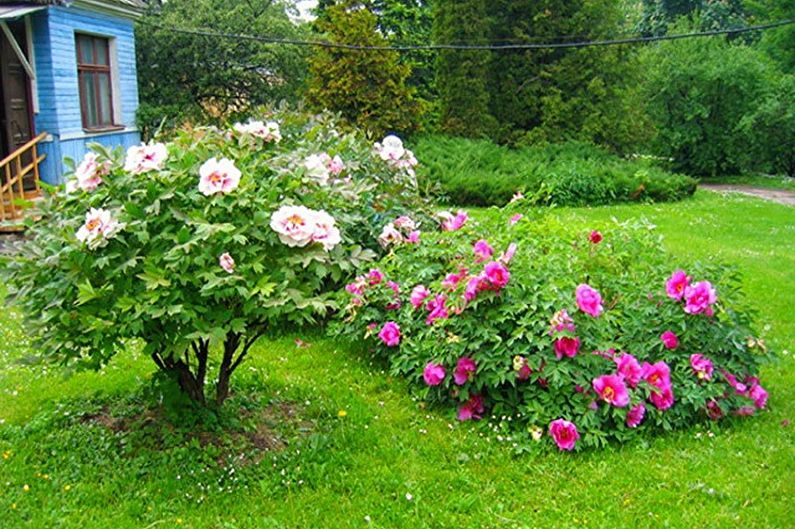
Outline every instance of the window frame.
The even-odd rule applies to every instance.
[[[87,33],[75,32],[75,46],[77,66],[77,78],[81,116],[82,129],[87,132],[97,132],[119,130],[125,128],[116,122],[114,99],[114,87],[111,38]],[[103,121],[100,74],[107,74],[107,108],[109,115],[107,120]],[[81,39],[88,39],[90,43],[91,57],[92,63],[82,63],[81,50]],[[90,75],[94,91],[93,101],[89,101],[89,96],[83,88],[83,79],[85,75]],[[90,104],[93,104],[98,123],[97,125],[92,125],[87,122]],[[99,64],[98,57],[98,46],[104,46],[107,64]]]

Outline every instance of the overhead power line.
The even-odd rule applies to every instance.
[[[346,44],[319,40],[306,40],[222,32],[202,29],[190,29],[166,26],[155,22],[146,22],[154,27],[172,32],[209,37],[256,41],[270,44],[329,48],[356,51],[394,51],[398,52],[456,50],[465,51],[499,51],[578,48],[632,44],[726,35],[735,35],[768,30],[795,24],[795,19],[788,19],[764,24],[734,28],[657,36],[642,36],[614,39],[570,41],[566,42],[551,42],[495,44],[437,44],[381,46]]]

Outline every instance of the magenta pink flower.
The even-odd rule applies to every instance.
[[[663,343],[665,348],[672,350],[677,348],[679,344],[678,338],[676,334],[669,330],[667,330],[661,334],[660,338]]]
[[[562,336],[554,341],[554,348],[557,359],[560,359],[564,356],[571,358],[576,356],[580,347],[580,342],[579,338],[575,337]]]
[[[515,225],[517,223],[523,218],[523,215],[521,214],[516,214],[511,217],[509,222],[510,222],[511,225]]]
[[[426,308],[429,312],[426,322],[427,325],[433,325],[436,320],[446,319],[450,316],[446,306],[447,297],[443,295],[438,295],[426,304]]]
[[[714,399],[708,401],[706,405],[707,410],[707,414],[710,419],[716,421],[720,419],[723,415],[723,411],[718,403]]]
[[[748,397],[754,401],[754,405],[759,409],[765,408],[768,398],[768,393],[762,386],[757,383],[753,383],[748,393]]]
[[[480,419],[484,411],[484,405],[482,396],[478,395],[472,395],[469,400],[460,407],[458,413],[458,421],[466,421],[474,419],[476,420]]]
[[[445,369],[443,365],[430,362],[424,367],[423,376],[425,383],[429,386],[436,386],[442,383],[446,375]]]
[[[549,432],[560,450],[569,451],[573,449],[577,441],[580,437],[575,424],[569,421],[562,419],[556,419],[549,424]]]
[[[635,388],[642,378],[642,369],[637,359],[633,355],[626,353],[615,359],[617,367],[617,372],[627,383],[630,387]]]
[[[473,246],[473,250],[476,256],[475,261],[479,263],[490,259],[494,252],[493,248],[489,245],[487,241],[483,239],[476,242]]]
[[[734,415],[739,416],[750,416],[754,415],[756,409],[752,406],[741,406],[741,407],[734,411]]]
[[[370,285],[376,285],[381,283],[384,279],[384,274],[378,269],[373,269],[366,275]]]
[[[710,380],[713,372],[713,364],[710,359],[700,354],[691,354],[690,359],[690,364],[697,377],[701,380]]]
[[[234,273],[235,267],[235,262],[231,255],[227,252],[222,254],[219,258],[219,264],[223,270],[230,274]]]
[[[464,294],[465,300],[469,302],[475,299],[478,293],[484,290],[488,284],[485,277],[483,274],[471,277],[467,283]]]
[[[603,312],[602,299],[598,292],[587,284],[580,284],[576,289],[576,301],[579,309],[593,317],[597,317]]]
[[[406,242],[412,244],[418,244],[420,241],[421,231],[417,230],[415,230],[410,232],[406,239]]]
[[[468,357],[463,357],[458,360],[454,373],[454,381],[456,385],[462,385],[473,378],[477,368],[475,361]]]
[[[416,229],[416,223],[409,217],[405,215],[401,215],[403,216],[398,217],[394,222],[395,227],[406,230],[410,231]]]
[[[387,347],[394,347],[399,345],[401,337],[400,326],[396,323],[391,321],[384,324],[378,336]]]
[[[620,375],[603,375],[596,378],[591,382],[594,390],[601,399],[616,407],[626,407],[629,402],[629,394],[623,379]]]
[[[505,252],[500,256],[499,261],[507,265],[511,262],[517,250],[517,244],[512,242],[509,245]]]
[[[415,286],[410,295],[410,301],[415,309],[420,307],[424,303],[425,299],[429,297],[432,293],[422,284]]]
[[[454,216],[448,212],[444,212],[439,214],[442,219],[441,227],[443,231],[456,231],[463,227],[468,219],[468,215],[464,210],[459,210]]]
[[[467,268],[461,268],[458,273],[449,273],[441,283],[442,287],[449,290],[454,290],[461,281],[463,279],[467,276],[468,272]]]
[[[593,231],[592,231],[589,237],[590,242],[594,244],[598,244],[599,243],[603,240],[603,236],[602,235],[599,231],[595,230]]]
[[[516,378],[521,381],[527,380],[533,372],[528,363],[526,358],[516,355],[513,360],[513,367],[516,374]]]
[[[510,279],[510,273],[506,267],[501,263],[497,261],[492,261],[487,264],[484,269],[484,273],[485,277],[488,282],[490,289],[499,291],[506,286]]]
[[[663,410],[670,408],[673,405],[674,399],[670,377],[670,369],[664,361],[660,361],[654,364],[644,363],[642,367],[642,378],[654,388],[649,398],[658,409]]]
[[[645,416],[646,409],[644,403],[640,403],[635,406],[631,408],[627,415],[626,420],[626,425],[630,428],[635,428],[641,424]]]
[[[685,290],[684,294],[685,300],[685,312],[691,314],[699,314],[708,311],[717,300],[716,292],[709,281],[702,281],[692,286],[688,286]]]
[[[669,297],[675,300],[681,300],[685,293],[685,289],[689,286],[690,278],[683,270],[676,270],[666,282],[666,292]]]

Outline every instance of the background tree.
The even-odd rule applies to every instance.
[[[291,21],[290,15],[294,14],[294,3],[280,0],[170,0],[154,6],[137,24],[137,61],[140,97],[139,124],[145,137],[165,118],[172,126],[187,121],[205,122],[214,118],[244,115],[253,107],[282,100],[295,101],[300,99],[306,79],[306,49],[290,46],[276,46],[250,40],[208,37],[174,32],[170,28],[205,29],[218,32],[298,38],[307,35],[307,29]]]
[[[699,21],[697,29],[706,30],[728,29],[747,25],[747,13],[742,0],[643,0],[643,15],[638,29],[645,35],[663,35],[667,33],[670,24],[674,23],[679,18],[685,16],[693,16]]]
[[[339,113],[349,122],[378,135],[388,132],[409,133],[417,130],[424,106],[415,96],[416,90],[406,84],[411,72],[410,65],[401,62],[397,52],[390,51],[370,52],[320,47],[315,47],[310,58],[310,76],[309,89],[306,95],[309,105],[317,109],[328,109]],[[388,42],[377,28],[377,18],[364,2],[353,1],[325,8],[325,16],[316,21],[317,30],[330,42],[370,46],[387,46]]]
[[[479,137],[492,135],[497,128],[497,122],[490,112],[489,81],[491,53],[487,51],[442,50],[438,54],[436,65],[437,87],[439,97],[440,127],[444,132],[467,137]],[[488,0],[437,0],[435,4],[433,33],[435,42],[441,44],[468,43],[489,43],[491,36],[491,22],[488,16]]]

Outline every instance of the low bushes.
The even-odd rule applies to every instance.
[[[418,141],[416,152],[424,163],[419,175],[429,184],[437,184],[453,204],[478,206],[503,205],[509,202],[515,193],[522,192],[536,203],[577,206],[605,204],[615,202],[652,200],[657,201],[679,200],[692,194],[696,187],[696,181],[686,176],[669,173],[644,160],[625,160],[590,144],[574,143],[512,149],[496,145],[486,140],[471,140],[440,136],[425,136]]]
[[[601,446],[610,440],[626,441],[639,431],[663,431],[729,415],[749,415],[766,405],[767,394],[757,379],[759,365],[768,358],[764,344],[753,337],[736,273],[723,266],[683,263],[662,251],[659,238],[645,225],[616,225],[602,232],[578,232],[544,213],[520,213],[522,200],[505,210],[501,222],[479,227],[463,214],[443,216],[441,232],[425,226],[421,244],[396,243],[375,269],[347,286],[348,305],[339,330],[357,340],[368,339],[377,353],[387,361],[393,374],[409,378],[419,396],[449,409],[462,421],[489,416],[502,418],[501,426],[522,448],[549,435],[561,449]]]

